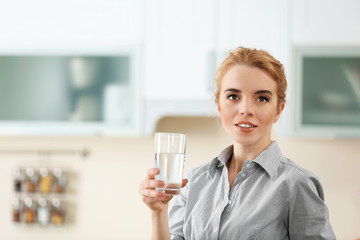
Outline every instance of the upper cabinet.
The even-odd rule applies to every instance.
[[[140,50],[142,42],[142,23],[144,14],[142,0],[78,1],[12,1],[5,0],[0,3],[0,90],[0,134],[14,135],[132,135],[140,133],[139,121],[141,101],[139,82],[140,64]]]
[[[105,54],[103,50],[99,54],[87,55],[41,55],[37,53],[33,55],[0,55],[0,134],[39,135],[64,135],[73,134],[90,135],[99,134],[103,135],[124,134],[134,134],[138,132],[139,104],[138,83],[136,74],[137,62],[136,49],[131,50],[127,48],[126,50],[109,53]]]
[[[299,78],[300,74],[311,74],[313,70],[305,73],[309,68],[299,69],[297,49],[302,46],[343,46],[360,45],[360,33],[358,29],[360,3],[356,0],[335,1],[287,0],[272,1],[204,0],[133,0],[45,1],[35,0],[26,2],[18,0],[5,0],[0,3],[0,89],[1,96],[0,133],[61,134],[152,134],[159,119],[166,116],[217,116],[217,110],[213,96],[215,89],[215,71],[231,50],[239,46],[252,47],[266,50],[284,64],[288,81],[287,106],[281,117],[283,132],[292,134],[301,128],[295,125],[300,113],[309,123],[317,109],[303,99],[309,94],[314,94],[308,80],[315,80],[317,76],[311,75],[306,80]],[[313,61],[320,66],[323,62],[311,59],[300,66],[312,66],[309,62]],[[298,94],[299,85],[309,92]],[[304,109],[297,107],[298,102],[304,103]],[[334,86],[337,79],[331,79]]]
[[[334,0],[330,1],[326,0],[316,0],[318,1],[306,0],[300,1],[292,0],[289,11],[290,16],[290,20],[292,24],[291,33],[292,42],[295,44],[327,44],[336,45],[359,44],[360,40],[360,33],[359,29],[360,17],[359,11],[360,7],[360,1],[356,0],[348,0],[338,1]]]
[[[288,35],[288,1],[284,0],[274,1],[261,0],[257,1],[220,0],[218,4],[218,18],[216,39],[219,54],[227,54],[229,50],[234,48],[237,46],[242,46],[267,50],[267,51],[282,61],[287,57]]]
[[[213,1],[200,0],[196,1],[187,0],[183,1],[169,0],[148,0],[146,6],[145,37],[144,35],[145,51],[144,59],[146,63],[144,75],[145,83],[144,95],[147,100],[163,99],[168,101],[189,99],[190,100],[207,99],[213,88],[213,77],[214,75],[212,66],[214,59],[214,13],[215,11]]]
[[[48,1],[34,0],[30,1],[12,0],[5,0],[0,3],[0,44],[1,49],[14,49],[28,48],[41,50],[46,48],[55,49],[60,51],[65,48],[73,47],[77,47],[85,51],[89,48],[94,48],[135,45],[141,44],[141,26],[143,13],[142,0],[113,0],[101,1],[97,0],[79,1],[63,0],[65,1]]]
[[[301,1],[291,0],[288,4],[288,12],[289,32],[286,46],[288,59],[284,62],[288,80],[287,105],[282,115],[280,133],[286,136],[325,138],[344,137],[360,137],[359,114],[359,77],[357,72],[360,67],[359,60],[360,31],[358,29],[360,18],[358,12],[360,8],[360,2],[355,0],[335,1],[320,0],[316,1],[307,0]]]
[[[360,137],[360,47],[297,47],[295,50],[296,73],[295,78],[296,85],[295,100],[295,132],[297,136],[318,137]]]
[[[145,66],[143,74],[144,85],[143,94],[145,103],[144,108],[145,125],[143,130],[147,135],[153,132],[159,119],[165,116],[201,115],[206,116],[216,116],[216,108],[212,98],[214,87],[215,65],[216,58],[215,51],[215,41],[216,33],[214,27],[216,23],[215,15],[216,15],[215,1],[200,0],[196,1],[188,0],[183,1],[171,0],[146,0],[146,14],[144,42],[144,58]]]

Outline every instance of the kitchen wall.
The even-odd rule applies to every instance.
[[[153,165],[153,136],[149,137],[120,138],[82,137],[0,137],[0,149],[73,149],[79,146],[88,146],[91,150],[90,156],[85,159],[74,156],[53,157],[49,160],[43,157],[22,155],[0,155],[0,179],[2,188],[0,200],[0,239],[22,240],[57,239],[79,240],[112,239],[149,239],[150,233],[150,218],[149,211],[141,201],[138,191],[139,182],[144,178],[147,169]],[[273,133],[273,138],[279,142],[284,155],[317,174],[321,179],[325,192],[326,202],[329,208],[331,221],[338,240],[353,240],[360,236],[360,178],[359,170],[360,166],[359,150],[360,140],[338,139],[287,139],[278,135],[278,126],[274,126]],[[10,220],[11,216],[10,210],[12,193],[12,168],[19,165],[32,166],[44,165],[49,167],[60,166],[70,172],[69,178],[68,209],[68,224],[63,227],[55,228],[14,226]],[[216,118],[169,118],[162,119],[158,124],[157,131],[174,131],[188,134],[186,170],[211,160],[220,150],[231,142],[222,129],[220,121]]]

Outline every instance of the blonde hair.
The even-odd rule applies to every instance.
[[[251,67],[255,67],[265,71],[277,84],[278,107],[282,103],[286,103],[286,95],[287,83],[284,71],[283,65],[276,59],[267,52],[263,50],[252,49],[243,47],[238,47],[230,52],[229,56],[222,62],[218,69],[216,73],[216,85],[215,100],[216,104],[219,104],[219,99],[221,87],[221,83],[224,76],[230,68],[236,65],[245,65]]]

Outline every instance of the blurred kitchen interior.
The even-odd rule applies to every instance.
[[[284,64],[288,80],[287,105],[279,123],[274,126],[273,139],[279,142],[284,155],[318,175],[322,182],[333,228],[339,240],[353,240],[360,237],[360,74],[360,2],[356,0],[277,1],[225,0],[111,0],[103,1],[93,0],[33,1],[1,0],[0,5],[0,180],[3,187],[0,200],[0,239],[22,240],[57,239],[79,240],[84,239],[150,239],[150,216],[138,193],[139,182],[144,178],[147,169],[153,165],[153,133],[157,131],[182,132],[188,134],[186,170],[211,160],[222,149],[232,142],[223,131],[213,102],[214,78],[216,68],[230,50],[240,45],[268,50]],[[47,200],[47,210],[55,208],[53,199],[61,199],[63,215],[55,217],[38,212],[37,220],[32,218],[31,211],[27,197],[33,200],[32,206],[43,207],[40,198]],[[30,167],[44,180],[44,167],[54,182],[37,182],[35,193],[27,193]],[[53,183],[67,182],[64,190],[54,190]],[[56,169],[61,169],[66,180],[60,181]],[[13,215],[18,207],[21,215]]]

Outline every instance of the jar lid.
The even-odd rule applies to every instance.
[[[29,167],[27,168],[26,169],[26,174],[31,177],[32,176],[34,176],[35,172],[34,168],[30,167]]]
[[[33,204],[33,202],[31,198],[27,197],[25,197],[24,200],[24,202],[27,207],[31,207]]]
[[[61,203],[61,200],[57,198],[53,198],[52,201],[53,205],[57,208],[60,207]]]
[[[53,171],[53,172],[56,177],[60,177],[62,174],[62,170],[59,168],[55,168]]]
[[[48,169],[46,168],[40,168],[40,170],[39,171],[41,176],[44,177],[48,175]]]
[[[40,198],[39,197],[38,202],[41,207],[45,207],[47,204],[47,202],[45,198]]]

